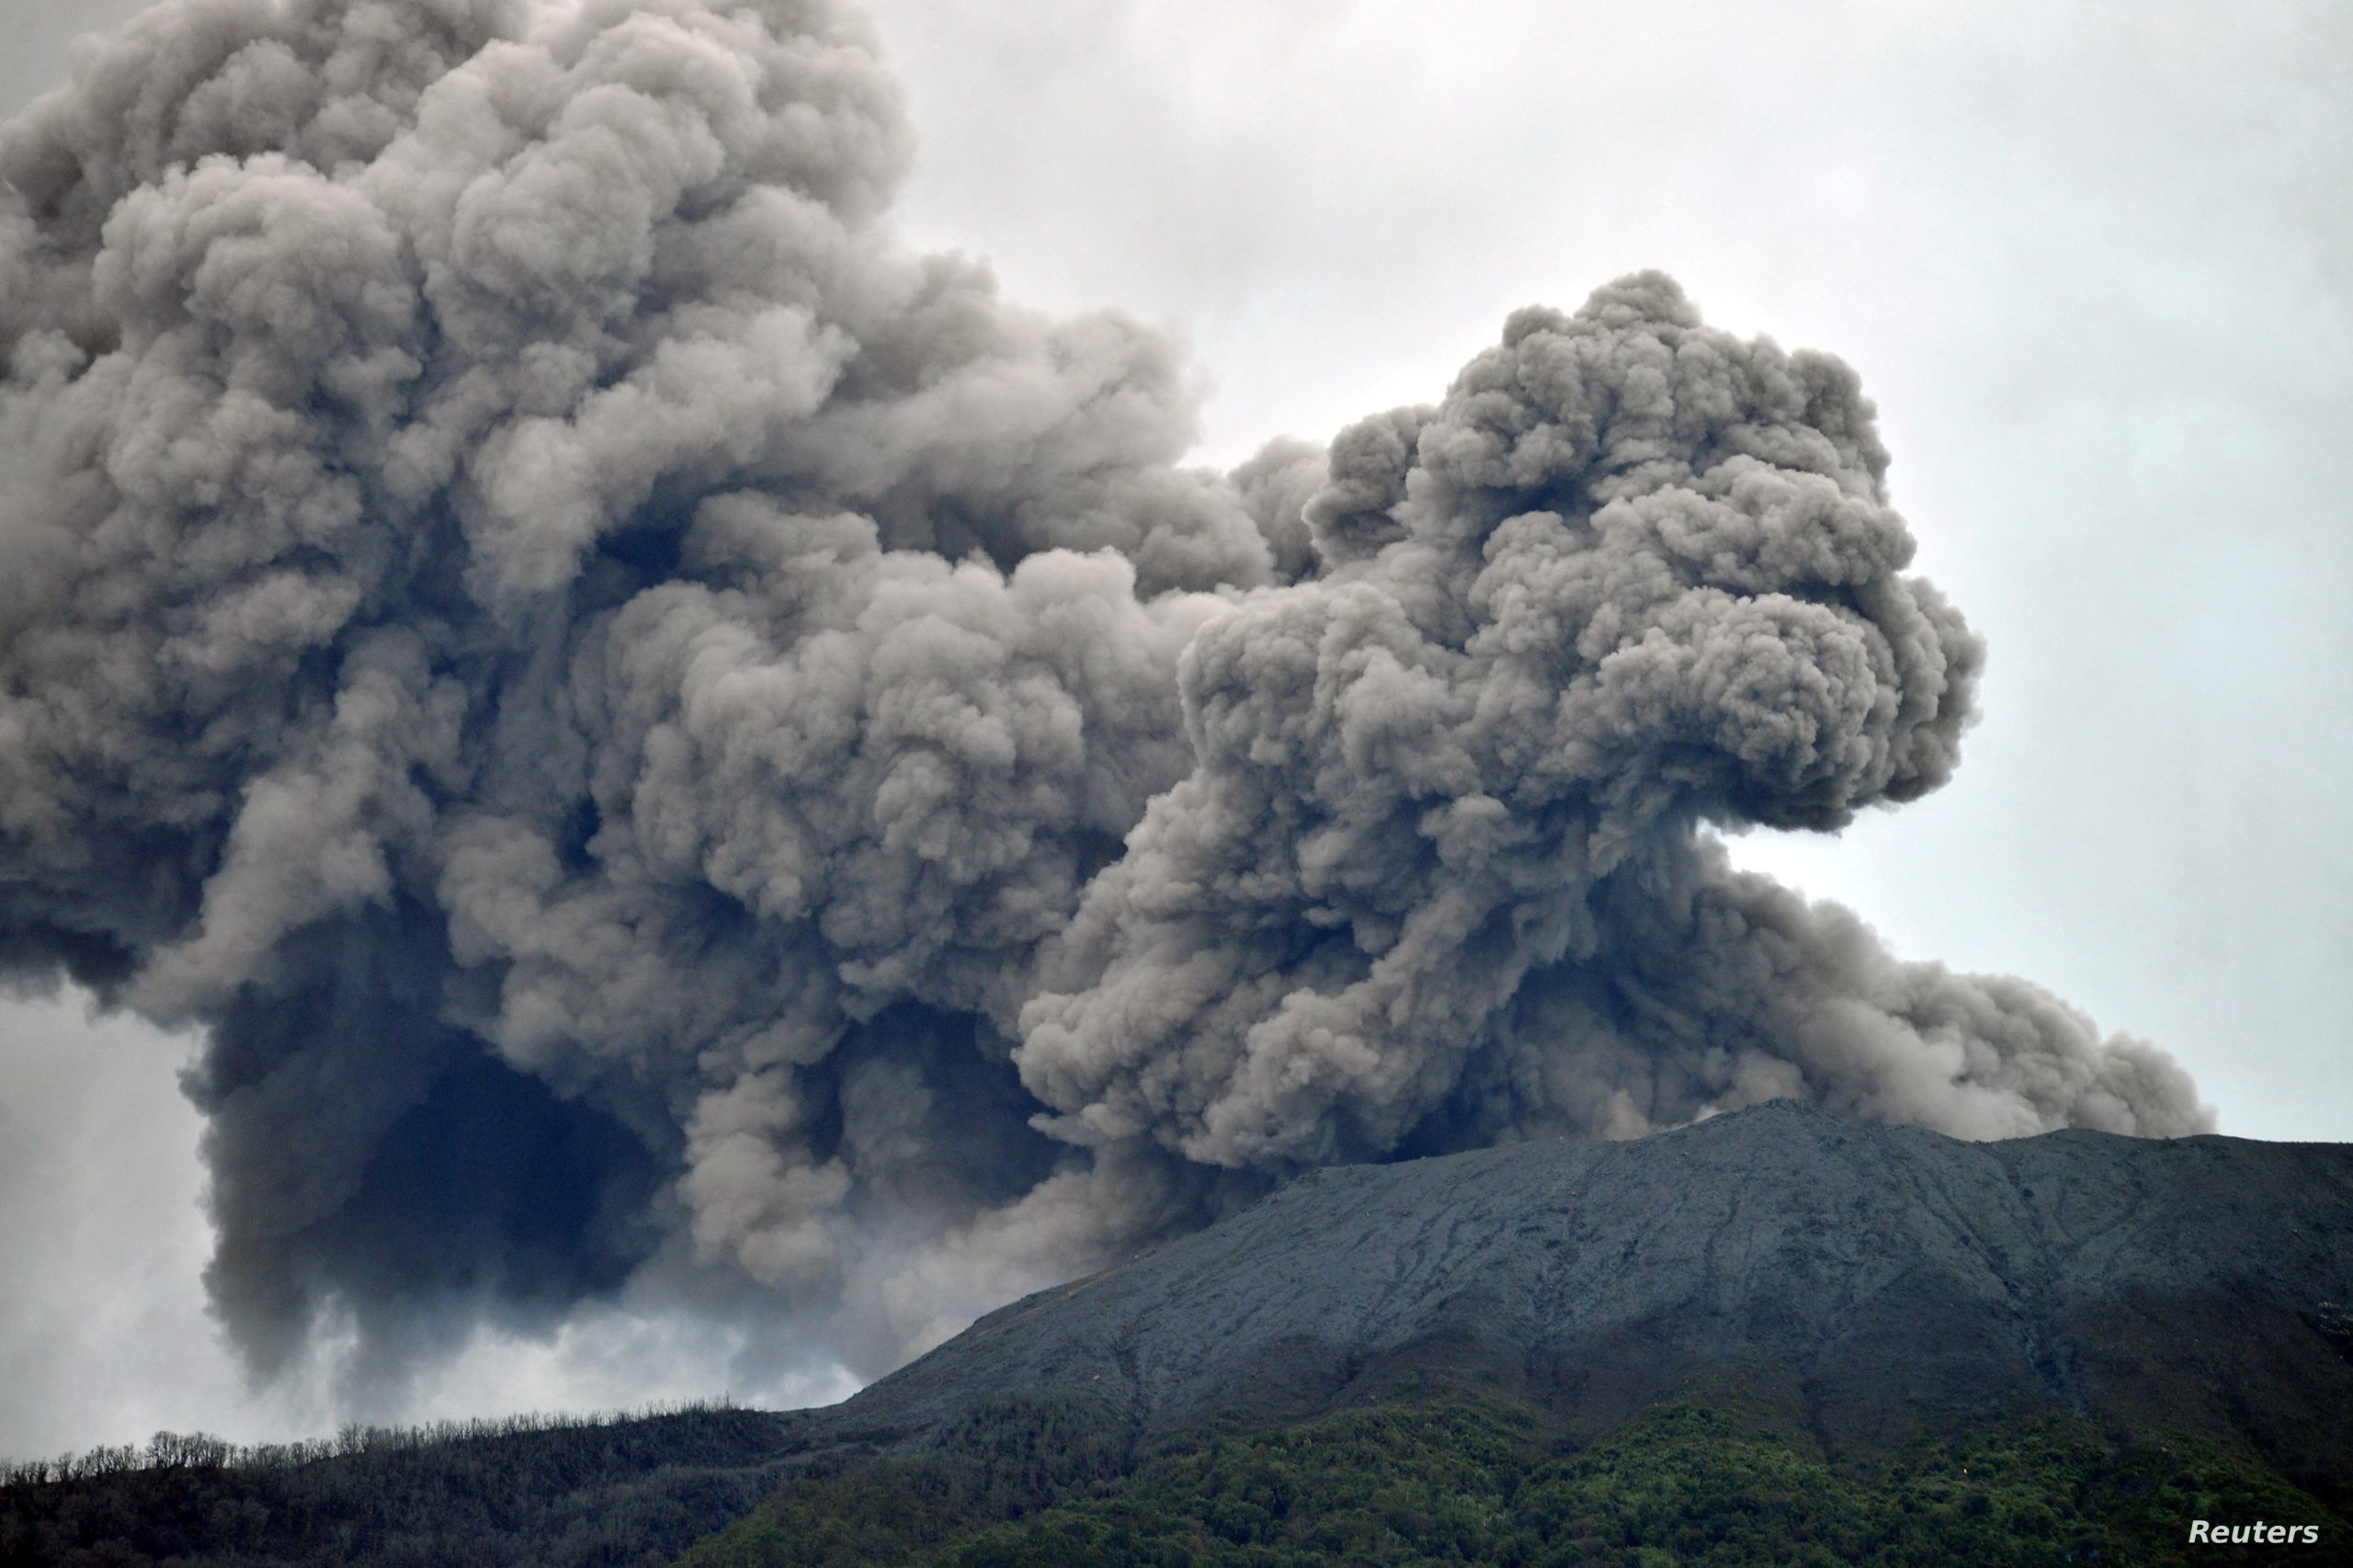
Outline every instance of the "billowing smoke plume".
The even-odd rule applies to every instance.
[[[217,1303],[257,1368],[277,1366],[333,1315],[389,1361],[483,1318],[544,1322],[631,1278],[759,1282],[813,1344],[871,1371],[993,1297],[1183,1228],[1307,1164],[1432,1152],[1549,1132],[1624,1136],[1779,1095],[1981,1137],[2068,1125],[2176,1134],[2207,1123],[2180,1071],[2026,984],[1894,961],[1853,918],[1729,868],[1709,824],[1828,828],[1943,782],[1969,713],[1979,644],[1909,562],[1867,403],[1840,362],[1711,332],[1664,277],[1620,280],[1573,314],[1524,310],[1436,405],[1376,415],[1322,449],[1280,442],[1229,477],[1184,469],[1195,391],[1171,344],[1116,314],[1052,322],[1005,303],[975,264],[899,250],[881,217],[910,143],[863,26],[817,0],[175,0],[93,52],[0,142],[0,958],[22,984],[69,973],[115,1004],[209,1030],[190,1091],[210,1119]]]

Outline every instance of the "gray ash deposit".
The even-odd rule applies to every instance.
[[[1964,1142],[1923,1131],[1849,1122],[1815,1108],[1780,1101],[1630,1143],[1547,1141],[1392,1165],[1316,1170],[1232,1219],[1126,1264],[1012,1304],[839,1408],[805,1416],[813,1438],[915,1443],[957,1412],[1006,1394],[1067,1390],[1098,1396],[1149,1432],[1222,1414],[1279,1420],[1372,1399],[1432,1377],[1483,1385],[1551,1412],[1573,1431],[1600,1431],[1663,1397],[1736,1388],[1791,1409],[1833,1449],[1867,1449],[1981,1419],[2064,1409],[2125,1428],[2250,1441],[2294,1476],[2342,1476],[2353,1448],[2353,1350],[2342,1309],[2353,1282],[2353,1145],[2272,1144],[2213,1136],[2153,1142],[2075,1130],[2008,1142]]]

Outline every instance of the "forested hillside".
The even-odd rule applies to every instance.
[[[2352,1559],[2353,1373],[2344,1303],[2353,1259],[2353,1149],[2200,1138],[2159,1142],[2081,1132],[1975,1145],[1777,1104],[1630,1144],[1551,1142],[1307,1175],[1225,1221],[1107,1271],[1013,1303],[839,1406],[784,1414],[698,1408],[634,1420],[347,1434],[338,1442],[240,1452],[195,1437],[28,1468],[0,1495],[0,1562],[35,1564],[532,1564],[580,1568],[1120,1563],[1284,1568],[1324,1562],[1545,1564],[1620,1561],[1645,1550],[1689,1562],[2186,1562],[2191,1522],[2312,1526],[2304,1562]]]
[[[2277,1560],[2277,1550],[2188,1548],[2191,1519],[2312,1526],[2321,1544],[2296,1550],[2302,1562],[2347,1561],[2347,1522],[2249,1452],[2199,1439],[2126,1438],[2064,1418],[2018,1422],[1882,1455],[1833,1458],[1786,1420],[1755,1405],[1692,1402],[1664,1404],[1590,1446],[1565,1444],[1529,1409],[1493,1399],[1438,1398],[1364,1408],[1288,1427],[1214,1426],[1155,1445],[1113,1478],[1085,1457],[1047,1463],[1017,1423],[919,1459],[885,1460],[839,1479],[795,1481],[742,1522],[682,1556],[676,1568],[1061,1568],[1108,1563],[1163,1568],[1315,1568],[1331,1563],[1540,1568],[1589,1563],[1688,1564],[2164,1563]]]
[[[331,1562],[355,1568],[504,1568],[521,1563],[603,1568],[658,1562],[745,1511],[779,1483],[772,1465],[787,1417],[721,1405],[594,1421],[522,1419],[409,1429],[350,1428],[335,1440],[237,1449],[210,1437],[161,1435],[146,1448],[111,1447],[58,1460],[12,1465],[0,1493],[0,1563],[101,1565],[165,1562],[261,1568]]]
[[[2022,1419],[1879,1452],[1830,1452],[1808,1432],[1801,1413],[1724,1388],[1663,1403],[1597,1440],[1577,1441],[1537,1409],[1444,1380],[1372,1404],[1289,1424],[1228,1418],[1175,1434],[1143,1437],[1105,1401],[1060,1396],[1010,1398],[973,1409],[923,1451],[892,1451],[856,1440],[808,1449],[793,1419],[722,1407],[612,1421],[347,1432],[334,1442],[243,1451],[197,1437],[80,1455],[63,1478],[24,1465],[0,1494],[0,1563],[83,1568],[151,1563],[261,1568],[295,1564],[729,1568],[1317,1568],[1329,1563],[1548,1568],[1563,1564],[2166,1563],[2278,1561],[2279,1549],[2188,1547],[2189,1520],[2312,1526],[2320,1540],[2292,1554],[2313,1565],[2353,1560],[2346,1496],[2299,1490],[2256,1452],[2199,1437],[2117,1430],[2063,1415]]]

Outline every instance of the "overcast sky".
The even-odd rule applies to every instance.
[[[2268,1139],[2353,1139],[2347,1077],[2353,659],[2343,607],[2353,589],[2353,12],[2336,5],[1589,5],[1098,0],[889,0],[876,7],[924,142],[900,219],[912,240],[991,257],[1011,294],[1056,311],[1112,304],[1182,327],[1215,381],[1200,457],[1226,465],[1285,431],[1321,439],[1365,412],[1435,397],[1518,304],[1576,305],[1594,286],[1641,266],[1671,270],[1714,324],[1845,356],[1879,403],[1895,499],[1921,540],[1920,561],[1990,640],[1984,716],[1949,789],[1830,839],[1749,838],[1741,857],[1861,912],[1904,956],[2025,975],[2181,1059],[2231,1134]],[[204,1315],[199,1126],[174,1085],[188,1046],[125,1020],[88,1021],[73,997],[0,1011],[0,1453],[29,1453],[197,1426],[246,1437],[318,1429],[343,1415],[294,1392],[245,1394]],[[713,1391],[731,1377],[723,1336],[613,1310],[546,1344],[482,1345],[401,1416],[607,1405]],[[71,33],[135,10],[119,0],[0,0],[0,113],[63,78]],[[807,1384],[737,1391],[787,1403],[845,1392]]]

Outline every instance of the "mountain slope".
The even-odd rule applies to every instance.
[[[2343,1476],[2353,1450],[2353,1346],[2344,1306],[2353,1288],[2353,1146],[2264,1144],[2219,1137],[2146,1142],[2076,1131],[1986,1144],[1845,1119],[1779,1101],[1633,1143],[1537,1142],[1404,1164],[1315,1171],[1229,1221],[1123,1266],[1013,1304],[834,1411],[812,1414],[807,1437],[916,1442],[958,1411],[1011,1393],[1063,1388],[1100,1398],[1147,1432],[1226,1412],[1283,1419],[1370,1398],[1421,1369],[1469,1376],[1547,1411],[1572,1431],[1601,1431],[1694,1381],[1730,1378],[1789,1403],[1832,1446],[1880,1444],[1981,1416],[2049,1408],[2251,1442],[2299,1478]]]
[[[2300,1565],[2345,1562],[2353,1526],[2245,1451],[2200,1442],[2119,1443],[2071,1416],[1999,1423],[1953,1440],[1922,1440],[1866,1466],[1838,1462],[1756,1412],[1682,1401],[1653,1409],[1590,1445],[1565,1444],[1510,1402],[1440,1395],[1373,1403],[1313,1421],[1270,1426],[1215,1424],[1149,1442],[1109,1476],[1063,1463],[1056,1479],[1039,1476],[1033,1446],[961,1437],[923,1455],[878,1460],[834,1479],[796,1478],[753,1513],[681,1556],[675,1568],[1293,1568],[1379,1563],[1390,1568],[1590,1568],[1594,1563],[1902,1568],[1929,1563],[2044,1568],[2100,1562],[2187,1568],[2194,1562],[2278,1562],[2277,1551],[2188,1546],[2188,1521],[2266,1521]]]
[[[1443,1158],[1313,1172],[1226,1221],[1118,1267],[1017,1302],[838,1407],[779,1414],[724,1411],[456,1441],[395,1439],[265,1465],[185,1465],[0,1487],[0,1558],[34,1563],[173,1562],[269,1568],[315,1561],[651,1565],[692,1541],[698,1568],[1075,1562],[1563,1561],[1656,1545],[1695,1562],[1920,1561],[1924,1541],[1981,1540],[1976,1561],[2175,1560],[2188,1519],[2310,1521],[2325,1543],[2299,1561],[2344,1561],[2353,1434],[2353,1146],[2127,1139],[2081,1132],[1972,1144],[1776,1103],[1629,1144],[1535,1142]]]

